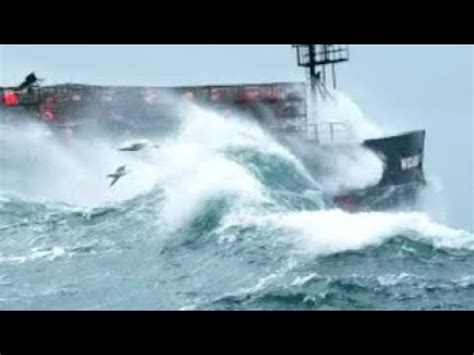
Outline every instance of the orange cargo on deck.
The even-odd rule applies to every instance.
[[[19,95],[16,93],[12,91],[6,91],[3,95],[2,102],[7,106],[15,106],[19,105]]]

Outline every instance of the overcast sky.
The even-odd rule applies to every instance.
[[[472,46],[351,46],[351,61],[339,69],[339,87],[349,94],[367,115],[389,132],[423,128],[427,129],[426,166],[427,174],[439,178],[444,186],[444,195],[450,224],[474,230],[474,198],[473,107],[474,55]],[[295,66],[294,50],[288,45],[275,46],[265,45],[161,46],[0,46],[0,85],[17,85],[30,71],[34,71],[49,84],[68,82],[99,84],[170,86],[179,85],[304,80],[303,72]]]

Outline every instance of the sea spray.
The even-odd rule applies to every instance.
[[[425,213],[403,212],[346,213],[326,203],[326,195],[351,183],[361,186],[373,183],[380,173],[380,162],[364,155],[344,157],[341,161],[355,160],[367,170],[359,177],[349,174],[332,187],[311,172],[296,154],[253,123],[241,117],[224,117],[207,109],[188,105],[180,108],[179,129],[171,135],[154,139],[161,148],[131,153],[116,152],[116,140],[97,134],[66,143],[56,138],[49,129],[35,125],[9,129],[11,133],[1,137],[0,260],[0,296],[2,309],[440,309],[465,309],[474,307],[472,272],[474,264],[473,235],[438,223]],[[124,163],[133,171],[112,189],[108,188],[105,175]]]

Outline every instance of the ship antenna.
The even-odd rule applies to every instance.
[[[337,83],[335,65],[341,63],[349,61],[349,52],[348,45],[325,44],[321,45],[311,44],[292,45],[297,49],[297,60],[298,66],[306,68],[309,84],[309,89],[310,97],[308,101],[308,108],[305,125],[307,130],[309,124],[317,120],[317,112],[316,110],[318,99],[324,100],[331,96],[327,88],[327,67],[331,65],[332,73],[332,80],[333,88],[337,89]],[[310,112],[311,120],[307,116]]]

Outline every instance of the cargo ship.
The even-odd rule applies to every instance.
[[[425,131],[421,130],[357,142],[340,140],[341,132],[351,132],[346,122],[322,122],[318,120],[318,106],[324,100],[332,100],[328,85],[330,81],[336,90],[336,66],[349,61],[349,47],[345,45],[322,45],[305,44],[292,46],[296,49],[298,65],[306,70],[307,78],[306,82],[291,82],[173,87],[129,87],[70,84],[46,86],[32,72],[18,87],[0,87],[2,102],[0,109],[1,121],[6,124],[14,124],[22,119],[41,121],[55,129],[62,136],[69,137],[91,131],[85,128],[92,127],[109,132],[116,136],[132,135],[145,137],[152,132],[167,132],[177,123],[178,100],[187,100],[209,107],[226,115],[237,113],[250,117],[299,157],[306,168],[317,179],[321,170],[313,156],[326,150],[330,154],[362,147],[376,154],[383,163],[383,174],[377,182],[362,188],[340,189],[330,197],[335,206],[348,211],[366,211],[396,209],[413,206],[416,202],[419,194],[426,184],[423,167],[424,157]]]

